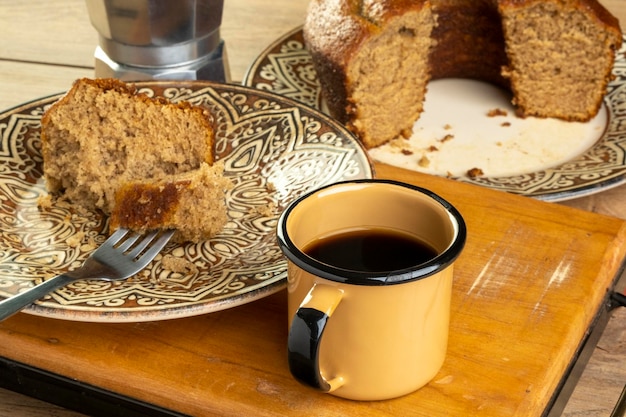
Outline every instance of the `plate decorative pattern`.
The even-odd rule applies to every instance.
[[[547,201],[559,201],[591,194],[626,183],[626,37],[622,48],[618,53],[613,72],[616,78],[609,84],[604,103],[607,111],[608,121],[605,131],[596,143],[579,156],[571,160],[543,170],[511,176],[495,177],[483,176],[471,178],[466,176],[453,177],[454,179],[494,189],[532,197]],[[261,53],[249,69],[244,79],[244,85],[278,93],[292,98],[312,107],[325,111],[325,107],[311,57],[305,47],[300,26],[283,36]]]
[[[274,239],[277,217],[286,204],[303,193],[327,184],[343,180],[372,177],[371,167],[364,149],[343,127],[328,117],[293,100],[241,86],[215,84],[208,82],[152,82],[136,83],[139,90],[150,96],[162,96],[174,101],[184,100],[209,108],[217,118],[216,155],[225,163],[225,174],[233,179],[234,187],[227,194],[228,223],[222,232],[210,240],[196,244],[169,244],[145,270],[128,280],[119,282],[79,281],[51,294],[25,311],[44,316],[81,321],[133,322],[184,317],[225,309],[266,296],[283,288],[286,282],[286,263]],[[28,103],[0,114],[0,297],[7,297],[57,274],[78,267],[107,236],[107,219],[98,212],[77,212],[69,206],[39,204],[40,198],[46,195],[40,150],[40,119],[45,110],[62,95],[57,95]],[[191,267],[188,273],[171,272],[161,265],[165,255],[185,259]]]

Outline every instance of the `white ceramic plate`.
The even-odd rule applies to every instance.
[[[135,322],[192,316],[240,305],[274,293],[286,286],[286,264],[275,238],[276,222],[281,209],[293,199],[308,191],[336,181],[372,177],[371,167],[365,151],[343,127],[328,117],[293,100],[245,87],[196,81],[192,82],[143,82],[136,85],[146,94],[165,97],[174,101],[184,100],[207,107],[217,116],[216,153],[225,163],[225,174],[233,179],[234,187],[227,195],[229,222],[220,234],[202,244],[170,245],[143,271],[124,282],[80,281],[58,290],[24,311],[42,316],[79,321]],[[99,243],[106,239],[107,219],[98,212],[83,214],[56,205],[46,210],[38,206],[38,199],[45,194],[40,151],[40,120],[44,111],[61,96],[57,95],[30,102],[0,114],[0,298],[8,297],[45,279],[80,265]],[[166,270],[161,265],[162,256],[181,257],[194,264],[197,272],[182,274]],[[84,236],[80,245],[73,244],[77,236]]]
[[[553,119],[521,118],[515,117],[508,93],[488,84],[470,80],[447,79],[430,82],[425,104],[425,111],[415,125],[410,140],[401,140],[367,151],[374,160],[416,171],[447,177],[495,189],[551,201],[564,200],[598,192],[626,182],[626,114],[623,110],[626,103],[626,40],[623,49],[619,51],[614,69],[615,80],[610,83],[603,107],[595,119],[587,123],[571,123]],[[253,63],[245,77],[244,84],[290,97],[326,112],[311,57],[304,47],[301,28],[297,28],[270,45]],[[468,171],[478,168],[484,174],[474,177],[468,176]],[[502,115],[488,115],[493,110]]]

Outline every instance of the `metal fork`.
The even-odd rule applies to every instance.
[[[0,302],[0,321],[6,319],[49,293],[74,281],[86,279],[99,279],[113,281],[126,279],[140,271],[150,263],[163,248],[170,239],[175,231],[171,230],[163,232],[154,231],[149,233],[142,238],[141,234],[133,233],[126,229],[118,229],[96,250],[91,254],[80,268],[58,275],[14,296]]]

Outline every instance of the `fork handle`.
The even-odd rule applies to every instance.
[[[26,290],[4,300],[0,301],[0,321],[3,321],[51,292],[66,285],[76,279],[65,274],[61,274],[54,277]]]

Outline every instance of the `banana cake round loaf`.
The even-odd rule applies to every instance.
[[[321,85],[322,94],[332,115],[343,123],[359,137],[367,148],[376,147],[398,137],[409,137],[414,123],[420,117],[428,82],[440,78],[468,78],[486,81],[509,89],[518,115],[555,118],[571,121],[588,121],[598,113],[610,79],[616,51],[621,46],[622,36],[618,20],[595,0],[311,0],[303,31],[306,46],[310,53]]]

